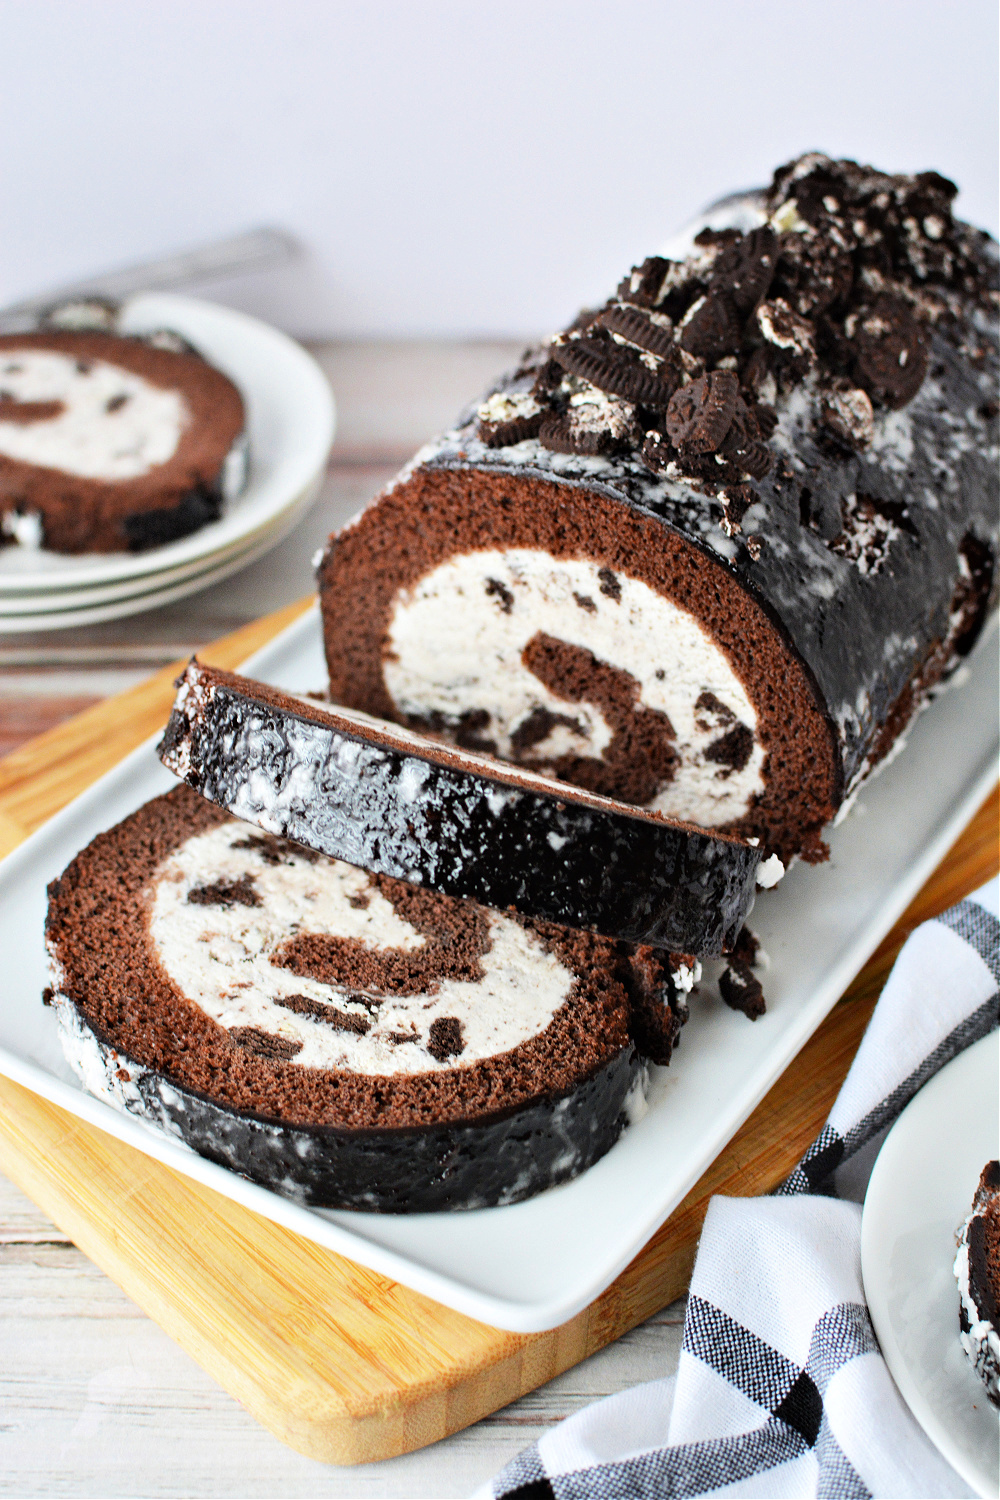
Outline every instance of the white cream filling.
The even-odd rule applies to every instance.
[[[783,877],[785,873],[785,868],[783,863],[777,855],[772,854],[759,865],[756,876],[756,883],[758,887],[765,889],[773,888]]]
[[[672,977],[675,990],[684,995],[689,995],[702,978],[702,966],[699,960],[695,959],[692,968],[680,962],[672,971]]]
[[[225,1028],[252,1026],[302,1046],[290,1061],[306,1067],[347,1069],[361,1074],[411,1074],[453,1068],[503,1053],[543,1031],[570,993],[575,977],[532,933],[499,913],[488,913],[490,947],[480,960],[485,976],[477,982],[442,977],[433,993],[377,996],[381,1003],[369,1009],[344,988],[299,976],[270,962],[277,948],[291,938],[320,933],[355,939],[370,949],[420,950],[427,939],[400,916],[363,871],[339,861],[286,854],[281,864],[268,864],[252,849],[232,847],[258,835],[244,823],[230,822],[186,841],[155,873],[149,932],[158,961],[182,994]],[[303,995],[370,1022],[366,1035],[343,1030],[276,1004],[275,996]],[[187,901],[191,888],[236,882],[250,875],[261,905],[202,905]],[[459,1055],[441,1062],[427,1050],[432,1022],[452,1016],[461,1023],[464,1046]],[[412,1040],[393,1042],[392,1034],[406,1033]],[[351,906],[351,898],[367,898],[367,905]]]
[[[181,392],[158,387],[137,374],[102,360],[80,361],[65,353],[21,348],[0,356],[0,393],[19,404],[59,401],[64,409],[57,415],[24,423],[3,419],[3,401],[0,397],[0,453],[15,460],[94,480],[129,481],[170,460],[191,415]]]
[[[32,550],[39,550],[43,542],[43,529],[40,515],[36,512],[6,511],[0,517],[0,533],[12,539],[17,545]]]
[[[566,754],[601,758],[614,734],[597,703],[567,701],[553,693],[522,662],[522,650],[540,632],[591,652],[600,661],[627,672],[639,682],[639,703],[670,717],[679,762],[674,778],[658,791],[649,807],[711,828],[740,817],[763,787],[764,751],[756,739],[757,716],[744,687],[725,655],[692,615],[638,580],[616,573],[620,598],[601,593],[600,565],[585,559],[554,559],[540,550],[482,550],[452,557],[397,596],[390,621],[384,675],[387,690],[402,714],[459,716],[471,710],[486,710],[489,722],[476,732],[494,741],[501,758],[513,759],[512,739],[518,727],[538,708],[574,720],[574,725],[560,724],[520,757],[526,762],[546,763]],[[740,723],[756,736],[747,764],[737,771],[705,757],[711,745]],[[707,691],[734,715],[725,721],[695,705]]]

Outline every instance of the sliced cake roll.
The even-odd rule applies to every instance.
[[[249,827],[181,785],[94,840],[51,887],[46,935],[54,973],[47,999],[56,1009],[64,1051],[88,1089],[117,1106],[163,1127],[201,1153],[278,1192],[317,1205],[388,1212],[469,1208],[514,1202],[576,1175],[604,1154],[643,1107],[646,1070],[629,1033],[633,972],[615,944],[596,936],[459,901],[315,853]],[[662,1005],[669,989],[655,971],[644,980],[647,999],[659,985]]]
[[[67,553],[137,551],[178,539],[219,517],[224,500],[239,492],[245,477],[244,406],[239,392],[229,379],[181,341],[124,337],[108,332],[64,329],[0,336],[0,545],[20,545]]]
[[[954,1267],[960,1294],[959,1322],[961,1343],[970,1361],[986,1387],[989,1398],[996,1405],[1000,1405],[1000,1162],[994,1160],[984,1167],[970,1213],[960,1230],[958,1250]]]
[[[715,954],[733,945],[754,898],[755,880],[767,881],[781,873],[776,858],[762,866],[761,849],[737,837],[710,835],[682,823],[360,714],[323,705],[193,661],[179,680],[176,704],[159,751],[163,763],[208,799],[247,821],[335,858],[433,890],[622,939],[684,953]]]
[[[738,204],[740,228],[704,230],[682,260],[652,256],[625,276],[614,296],[533,351],[445,436],[433,441],[329,547],[319,569],[332,700],[705,828],[751,834],[782,856],[823,857],[822,830],[972,646],[996,597],[997,495],[996,244],[952,217],[953,185],[933,172],[901,177],[811,154],[778,171],[769,190]]]

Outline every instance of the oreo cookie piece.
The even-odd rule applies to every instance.
[[[634,434],[637,421],[634,405],[605,393],[584,382],[582,388],[573,392],[562,413],[552,413],[541,421],[538,432],[541,444],[552,451],[590,455],[614,454],[626,451]]]
[[[193,660],[179,680],[176,703],[158,752],[163,763],[207,799],[246,820],[332,857],[433,890],[622,939],[682,952],[719,953],[735,938],[752,904],[761,851],[743,840],[713,835],[518,767],[465,751],[348,710],[325,707]]]
[[[770,226],[764,225],[737,237],[722,250],[714,265],[709,288],[716,294],[724,296],[744,322],[767,295],[775,274],[778,258],[778,240]]]
[[[50,995],[67,1059],[93,1094],[183,1140],[197,1152],[286,1197],[323,1207],[402,1213],[478,1208],[518,1201],[578,1175],[607,1151],[642,1104],[647,1072],[629,1034],[629,1002],[616,945],[600,938],[457,901],[323,857],[251,829],[182,786],[153,801],[92,842],[50,888],[46,936],[53,970]]]
[[[553,342],[550,348],[552,356],[565,370],[607,393],[621,397],[630,402],[662,409],[669,398],[674,383],[661,381],[659,374],[661,361],[654,355],[633,350],[616,343],[601,329],[594,333]]]
[[[845,245],[830,236],[805,230],[785,234],[781,237],[776,280],[779,293],[801,316],[816,318],[834,305],[845,301],[851,293],[855,273],[851,255]]]
[[[872,404],[867,392],[855,386],[849,380],[842,380],[832,384],[822,397],[820,408],[820,419],[826,429],[853,450],[862,450],[870,444],[874,435],[874,414]]]
[[[775,456],[768,450],[754,407],[749,407],[739,396],[726,434],[716,451],[723,458],[745,478],[762,479],[771,471]],[[747,498],[747,506],[753,502],[752,492]]]
[[[745,962],[734,960],[725,969],[719,979],[720,994],[727,1005],[732,1009],[742,1012],[749,1020],[754,1021],[764,1014],[766,1009],[762,985]]]
[[[665,419],[666,432],[674,446],[679,451],[696,455],[716,452],[730,430],[739,399],[739,383],[735,374],[728,370],[717,370],[692,382],[674,393],[667,408]]]
[[[900,299],[885,296],[877,298],[871,306],[849,320],[852,342],[856,352],[853,369],[854,378],[874,399],[891,408],[900,408],[912,400],[922,385],[927,370],[928,342],[925,332],[905,302]]]
[[[756,310],[756,321],[760,332],[766,341],[776,350],[792,358],[798,358],[808,365],[814,363],[816,356],[814,327],[808,320],[796,314],[784,299],[776,298],[763,302]]]
[[[672,469],[679,472],[677,461],[678,455],[667,438],[655,428],[646,432],[641,452],[643,463],[655,474],[665,474]]]
[[[666,359],[673,353],[675,346],[673,321],[664,315],[653,312],[645,312],[633,306],[620,303],[612,303],[597,316],[596,325],[622,337],[640,348]]]
[[[628,276],[623,279],[618,288],[617,295],[621,301],[651,308],[657,304],[665,279],[672,263],[660,255],[647,258],[640,266],[634,267]]]
[[[530,392],[497,392],[478,407],[478,436],[488,447],[511,446],[538,435],[547,408]]]
[[[736,352],[741,347],[742,327],[729,298],[718,291],[710,291],[692,304],[679,326],[679,341],[682,348],[689,353],[710,363]]]
[[[187,535],[220,516],[224,501],[239,492],[247,472],[243,401],[233,382],[195,353],[161,346],[161,341],[65,329],[0,336],[0,530],[9,542],[65,553],[139,551]]]

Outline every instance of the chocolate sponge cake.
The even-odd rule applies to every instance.
[[[1000,1406],[1000,1162],[993,1160],[983,1169],[970,1214],[962,1226],[954,1269],[960,1292],[960,1338],[966,1353],[986,1387],[991,1402]]]
[[[52,992],[66,1055],[91,1091],[175,1134],[201,1153],[283,1194],[317,1205],[397,1212],[479,1207],[514,1202],[576,1175],[605,1153],[643,1102],[646,1070],[629,1035],[629,969],[615,945],[601,938],[457,901],[319,855],[251,828],[180,785],[95,839],[50,887],[47,940],[53,967]]]
[[[245,474],[244,411],[241,394],[227,377],[188,347],[161,347],[162,342],[89,330],[56,329],[0,336],[0,544],[33,546],[64,553],[139,551],[183,537],[220,516],[223,501],[239,491]]]
[[[733,837],[713,836],[666,818],[349,711],[301,698],[193,660],[178,682],[178,698],[159,751],[164,764],[206,797],[243,819],[323,853],[439,892],[682,953],[713,954],[731,947],[753,902],[755,883],[781,871],[776,858],[762,870],[760,849]]]
[[[782,856],[823,857],[822,828],[893,747],[916,712],[971,648],[997,595],[997,246],[952,216],[954,185],[934,172],[899,177],[813,153],[778,170],[769,189],[741,201],[738,228],[701,231],[683,260],[652,256],[625,276],[614,296],[533,351],[449,432],[426,447],[372,505],[331,542],[319,569],[332,700],[701,826],[753,835]]]

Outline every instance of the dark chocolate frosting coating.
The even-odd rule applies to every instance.
[[[202,487],[191,490],[177,505],[171,508],[139,512],[125,516],[122,523],[130,551],[137,552],[178,540],[219,519],[222,513],[224,498],[221,485],[218,481],[215,487]]]
[[[56,1003],[73,1011],[73,1025],[97,1046],[112,1090],[122,1070],[129,1070],[133,1086],[122,1101],[129,1112],[151,1121],[184,1140],[196,1152],[281,1195],[311,1206],[382,1213],[414,1213],[483,1208],[518,1202],[581,1174],[611,1148],[628,1122],[628,1095],[640,1082],[644,1068],[634,1048],[628,1047],[566,1095],[537,1098],[505,1114],[427,1127],[345,1130],[324,1126],[292,1126],[223,1106],[114,1050],[67,999]]]
[[[731,945],[752,905],[760,850],[739,840],[717,837],[598,799],[571,787],[532,790],[532,777],[500,763],[484,775],[484,760],[413,736],[413,750],[395,729],[315,709],[255,682],[191,663],[159,751],[164,764],[211,801],[245,820],[331,856],[457,897],[679,952],[713,954]]]

